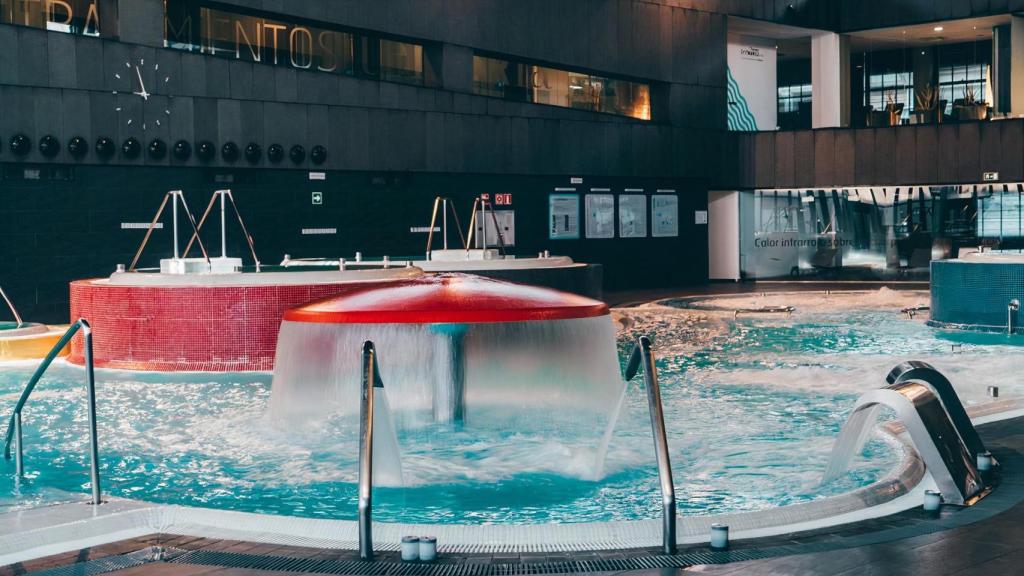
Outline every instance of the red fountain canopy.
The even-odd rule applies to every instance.
[[[600,301],[551,289],[501,281],[478,276],[459,274],[440,274],[391,282],[382,287],[363,290],[350,294],[320,300],[286,311],[283,317],[286,321],[315,323],[387,324],[492,323],[589,318],[608,314],[608,306]]]

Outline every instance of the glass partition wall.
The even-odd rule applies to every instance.
[[[926,46],[907,46],[902,48],[860,51],[851,56],[851,84],[853,108],[852,126],[871,127],[962,121],[978,121],[990,118],[993,95],[992,62],[993,41],[989,38],[971,42]]]
[[[1003,250],[1024,249],[1024,183],[939,186],[765,190],[745,191],[740,194],[740,256],[742,276],[747,279],[793,278],[898,279],[927,279],[931,259],[956,258],[962,249],[975,250],[980,246]]]

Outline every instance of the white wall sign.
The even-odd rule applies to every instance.
[[[579,239],[579,194],[550,194],[549,199],[549,239]]]
[[[502,243],[506,246],[515,246],[515,210],[487,210],[485,215],[482,210],[477,212],[474,236],[474,248],[483,248],[484,232],[486,226],[486,240],[488,248],[499,247]],[[500,243],[495,224],[495,220],[501,231]]]
[[[708,211],[698,210],[695,213],[695,225],[706,225],[708,222]]]
[[[775,130],[778,124],[777,51],[773,40],[746,36],[730,35],[727,43],[728,57],[727,87],[728,109],[728,126],[730,130],[741,131]]]
[[[674,195],[652,195],[651,198],[652,237],[673,237],[678,236],[679,229],[678,216],[678,196]]]
[[[586,238],[614,238],[615,223],[614,218],[614,196],[610,194],[589,194],[585,196],[586,219]]]
[[[646,196],[642,194],[624,194],[619,196],[619,236],[622,238],[643,238],[647,236],[647,215]]]

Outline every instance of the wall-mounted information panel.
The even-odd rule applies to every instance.
[[[579,195],[574,193],[565,193],[573,189],[556,189],[557,193],[549,195],[549,239],[555,240],[562,239],[579,239],[580,235],[579,226]]]

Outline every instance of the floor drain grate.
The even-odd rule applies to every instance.
[[[31,573],[35,576],[88,576],[95,575],[132,568],[159,561],[169,561],[182,554],[184,551],[171,548],[151,547],[126,554],[95,559]]]
[[[672,556],[660,555],[555,562],[454,564],[450,563],[424,564],[389,562],[365,562],[354,560],[337,560],[251,554],[205,550],[188,551],[170,548],[151,547],[131,553],[86,561],[32,573],[39,576],[93,576],[159,562],[188,565],[199,565],[256,570],[319,574],[342,574],[356,576],[523,576],[590,572],[608,572],[668,568],[683,568],[697,564],[715,564],[767,558],[777,555],[770,551],[744,550],[718,552],[712,551],[695,551]]]
[[[758,551],[712,552],[686,553],[673,556],[640,556],[632,558],[601,559],[581,561],[568,561],[549,563],[439,564],[425,564],[382,562],[364,562],[352,560],[330,560],[256,555],[217,551],[205,551],[200,550],[185,553],[169,561],[179,564],[206,565],[245,569],[288,571],[304,573],[335,574],[346,574],[357,576],[387,575],[392,576],[516,576],[635,570],[665,568],[681,568],[697,564],[710,564],[769,558],[770,553]]]

